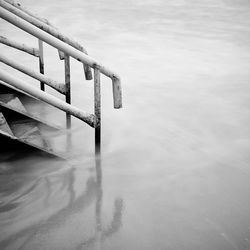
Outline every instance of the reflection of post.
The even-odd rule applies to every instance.
[[[102,200],[103,195],[102,190],[102,176],[101,161],[101,157],[100,155],[96,155],[95,161],[96,163],[96,187],[97,191],[96,202],[96,207],[95,211],[96,217],[96,242],[95,240],[96,245],[96,249],[101,249],[102,228],[101,218]]]
[[[100,153],[101,141],[101,99],[100,90],[101,92],[100,83],[100,72],[98,68],[94,68],[94,88],[95,112],[96,119],[95,136],[95,153],[98,154]]]
[[[89,249],[90,247],[94,249],[98,250],[102,249],[102,245],[101,245],[104,240],[111,236],[121,228],[122,224],[123,203],[123,199],[119,198],[114,201],[114,206],[113,217],[111,222],[109,226],[105,228],[102,224],[102,206],[103,200],[102,179],[101,156],[100,154],[96,154],[95,160],[96,168],[96,179],[95,183],[96,193],[95,216],[96,224],[95,228],[96,230],[95,235],[84,241],[75,248],[77,250]]]
[[[105,239],[107,238],[119,230],[122,225],[122,213],[124,208],[123,201],[121,198],[117,198],[114,202],[114,207],[113,218],[110,226],[104,232],[103,230],[102,238]]]
[[[69,202],[68,206],[72,206],[72,205],[75,200],[74,181],[75,183],[74,171],[73,167],[69,172],[68,179],[68,186],[69,198]]]

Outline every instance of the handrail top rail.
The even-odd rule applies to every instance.
[[[3,8],[1,9],[0,10],[0,16],[7,21],[24,30],[34,36],[51,45],[51,46],[56,48],[64,52],[75,59],[84,63],[88,65],[93,68],[97,68],[101,71],[100,72],[109,77],[112,79],[120,79],[119,75],[104,66],[96,61],[96,60],[71,46],[66,43],[51,36],[42,30],[41,30],[29,23],[23,20],[12,13]],[[0,4],[2,1],[4,0],[0,0]]]
[[[33,20],[36,19],[36,23],[31,23],[34,25],[38,26],[43,30],[49,33],[53,36],[65,40],[65,42],[69,44],[79,50],[87,54],[87,50],[78,42],[70,38],[62,33],[46,19],[44,18],[39,17],[39,16],[32,13],[22,6],[21,4],[14,0],[0,0],[0,3],[4,5],[3,6],[16,15],[20,15],[20,10],[23,14],[22,13],[23,17],[25,17],[24,15],[30,16]]]
[[[0,15],[2,18],[30,34],[47,43],[68,55],[85,64],[89,66],[94,69],[98,69],[101,73],[112,79],[113,85],[114,108],[122,108],[121,86],[120,79],[119,75],[104,66],[91,57],[75,48],[67,44],[67,43],[52,36],[43,30],[38,28],[32,24],[24,20],[18,16],[14,14],[9,10],[5,8],[6,4],[5,0],[0,0],[0,6],[3,8],[0,8]]]

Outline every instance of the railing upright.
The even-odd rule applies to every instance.
[[[94,69],[94,105],[96,121],[95,132],[95,153],[98,154],[100,153],[101,143],[101,95],[100,76],[100,71],[96,66]]]
[[[71,94],[70,77],[70,59],[69,55],[65,54],[64,53],[64,58],[65,74],[65,87],[66,91],[65,96],[66,102],[69,104],[71,104]],[[71,126],[71,118],[70,114],[66,113],[66,122],[67,128],[70,128]]]
[[[39,39],[38,38],[39,52],[39,70],[41,74],[44,74],[44,60],[43,45],[43,41]],[[44,91],[45,91],[45,86],[44,82],[41,81],[40,84],[40,89]]]

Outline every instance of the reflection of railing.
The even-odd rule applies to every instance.
[[[112,220],[109,226],[105,228],[102,224],[102,205],[103,201],[102,178],[101,157],[96,157],[96,185],[97,191],[95,209],[95,215],[96,219],[95,232],[94,236],[90,237],[89,239],[85,240],[80,244],[76,247],[76,250],[81,250],[86,248],[84,247],[89,247],[95,245],[97,249],[101,249],[101,246],[102,242],[111,236],[121,228],[122,224],[122,214],[124,207],[123,202],[124,201],[120,198],[115,199],[114,204],[114,208],[112,218]]]
[[[0,38],[0,42],[17,49],[22,50],[39,58],[39,63],[40,73],[37,73],[27,68],[4,56],[0,56],[0,61],[40,81],[42,90],[44,90],[44,84],[47,84],[66,96],[66,103],[46,93],[40,91],[18,79],[0,70],[0,79],[15,87],[24,91],[66,112],[67,114],[67,127],[70,127],[70,114],[82,120],[95,128],[95,140],[97,152],[100,150],[101,126],[101,104],[100,81],[100,72],[112,79],[113,92],[114,108],[121,108],[122,106],[121,88],[120,77],[112,71],[105,67],[89,56],[88,56],[86,51],[81,45],[62,34],[50,24],[47,20],[37,17],[26,10],[18,3],[12,0],[0,0],[0,17],[39,39],[39,49],[31,48],[23,44],[19,44],[1,36]],[[70,105],[71,100],[70,93],[70,57],[72,57],[84,64],[85,77],[88,80],[92,79],[92,75],[90,67],[94,69],[94,90],[95,114],[90,114],[82,111]],[[60,84],[49,78],[44,76],[43,43],[44,41],[59,50],[60,59],[64,59],[65,65],[65,84]]]
[[[67,198],[67,205],[41,222],[39,220],[34,224],[28,226],[28,227],[17,232],[5,239],[1,242],[1,246],[5,246],[5,249],[10,249],[9,245],[18,239],[22,238],[22,241],[18,242],[20,245],[17,249],[27,249],[30,243],[34,246],[40,235],[42,238],[44,233],[51,235],[59,230],[65,230],[70,237],[70,233],[74,234],[74,232],[68,231],[73,222],[76,222],[75,226],[80,230],[79,225],[83,225],[83,230],[91,227],[91,225],[84,225],[84,223],[79,223],[82,217],[83,210],[89,210],[86,208],[91,208],[95,209],[95,230],[94,234],[90,229],[91,236],[87,237],[87,235],[79,236],[72,243],[71,247],[77,250],[88,249],[97,245],[97,246],[120,230],[122,226],[122,221],[124,208],[123,199],[117,197],[113,202],[113,210],[108,225],[103,226],[103,204],[102,171],[100,158],[96,158],[96,178],[91,174],[86,182],[86,187],[79,196],[76,194],[75,189],[77,181],[77,174],[74,168],[71,168],[61,174],[55,175],[49,175],[39,179],[32,187],[29,192],[34,191],[33,188],[45,185],[45,190],[43,200],[44,209],[48,209],[48,211],[56,205],[55,196],[60,197],[65,201]],[[19,204],[21,210],[18,217],[19,220],[22,212],[22,204]],[[56,190],[60,190],[60,193],[57,194]],[[18,203],[17,199],[15,199],[14,203]],[[23,200],[21,195],[19,199]]]

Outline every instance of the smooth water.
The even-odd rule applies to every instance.
[[[0,169],[0,249],[13,250],[17,249],[30,250],[110,249],[139,250],[153,249],[180,250],[213,250],[250,249],[250,109],[250,2],[246,0],[147,0],[45,1],[22,0],[22,4],[48,20],[65,33],[79,41],[87,48],[90,55],[118,72],[122,78],[124,108],[120,110],[113,110],[111,82],[106,77],[102,78],[102,140],[103,144],[101,160],[93,157],[93,130],[79,121],[73,120],[72,150],[75,155],[69,164],[41,158],[12,155],[2,155]],[[93,111],[93,83],[85,81],[81,64],[72,60],[72,88],[73,104],[89,111]],[[48,46],[45,49],[45,72],[59,81],[63,79],[63,62],[59,61],[56,51]],[[1,20],[0,33],[36,46],[36,40]],[[26,64],[34,67],[38,61],[5,47],[1,47],[1,52],[10,54]],[[44,113],[55,122],[64,122],[64,117]]]

